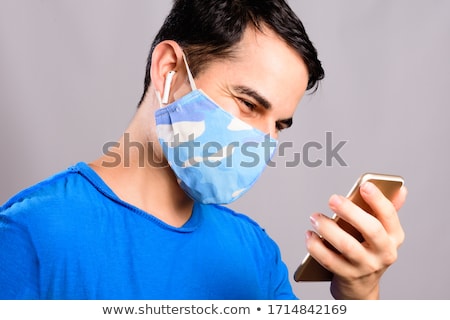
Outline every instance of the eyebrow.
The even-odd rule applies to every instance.
[[[243,94],[245,94],[251,97],[257,101],[261,106],[268,110],[272,109],[272,104],[264,97],[256,91],[250,88],[245,86],[239,85],[232,88],[237,92]]]

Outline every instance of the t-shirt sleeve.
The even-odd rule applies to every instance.
[[[23,299],[35,299],[39,298],[38,289],[38,261],[37,256],[26,228],[15,221],[4,211],[0,212],[0,299],[4,300]]]

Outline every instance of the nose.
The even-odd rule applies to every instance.
[[[251,125],[253,127],[261,131],[266,134],[268,134],[274,139],[278,139],[279,130],[277,128],[277,124],[276,120],[272,117],[268,116],[264,117],[262,117],[259,119],[255,121],[248,121],[247,123]]]
[[[278,139],[279,130],[277,128],[277,124],[276,120],[271,117],[268,117],[265,122],[265,128],[264,132],[270,134],[270,138],[271,137],[274,139]]]
[[[269,133],[271,138],[276,139],[277,141],[278,137],[278,130],[274,129],[276,130],[271,130]]]
[[[279,130],[277,128],[276,121],[273,119],[268,117],[262,121],[257,122],[259,123],[254,123],[252,124],[253,126],[266,134],[269,134],[271,138],[278,139]]]

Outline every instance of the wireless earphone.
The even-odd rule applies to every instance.
[[[161,101],[163,104],[167,104],[169,101],[169,97],[171,86],[172,81],[173,77],[176,72],[177,71],[170,71],[167,75],[165,81],[163,96]]]

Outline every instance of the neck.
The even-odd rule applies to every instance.
[[[154,129],[154,120],[148,115],[153,115],[150,109],[143,105],[139,109],[129,127],[114,147],[98,159],[89,164],[120,199],[133,205],[145,211],[172,226],[179,227],[186,223],[192,212],[193,202],[180,187],[173,172],[165,160]]]

